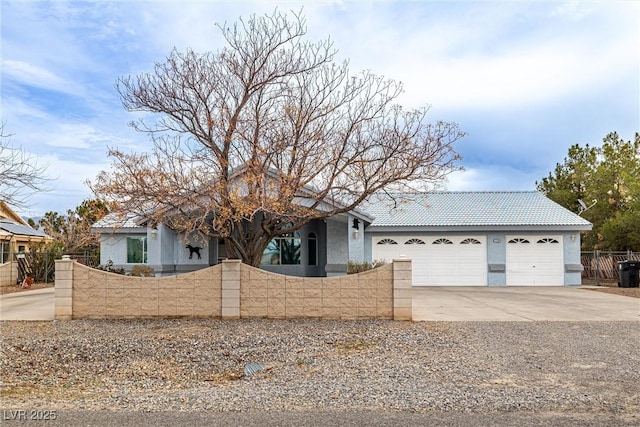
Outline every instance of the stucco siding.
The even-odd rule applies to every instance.
[[[488,266],[487,270],[488,278],[488,286],[506,286],[506,245],[505,240],[507,236],[503,233],[489,233],[487,236],[487,262]]]
[[[327,247],[326,254],[327,260],[326,265],[327,276],[341,275],[346,274],[346,270],[349,257],[349,243],[348,239],[349,225],[347,222],[341,222],[328,219],[326,224],[327,236]]]
[[[581,244],[580,232],[568,232],[563,234],[563,246],[565,270],[564,278],[565,276],[564,284],[567,286],[577,286],[582,284]]]

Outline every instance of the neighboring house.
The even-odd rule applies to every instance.
[[[580,231],[591,229],[590,223],[537,192],[431,192],[402,196],[406,200],[396,203],[387,197],[374,200],[360,211],[312,222],[295,233],[274,239],[265,252],[261,268],[278,273],[301,276],[328,276],[345,274],[348,261],[371,261],[380,259],[411,258],[413,262],[413,286],[470,286],[579,285],[581,281],[580,246]],[[113,262],[115,266],[127,269],[138,263],[148,264],[159,274],[171,274],[195,270],[218,263],[226,254],[223,242],[213,239],[186,238],[161,224],[154,228],[148,227],[143,217],[121,222],[110,215],[94,225],[93,230],[101,234],[101,263]]]
[[[32,244],[51,240],[52,239],[40,230],[36,230],[31,227],[15,212],[4,202],[0,200],[0,264],[13,260],[13,254],[20,253],[29,252]]]

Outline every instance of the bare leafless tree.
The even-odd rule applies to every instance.
[[[25,152],[21,148],[11,145],[11,134],[4,134],[4,124],[0,124],[0,199],[4,201],[8,204],[20,208],[25,207],[28,198],[35,192],[46,191],[45,185],[48,180],[45,174],[48,165],[39,164],[36,157]]]
[[[252,265],[259,265],[263,251],[273,237],[296,230],[311,221],[351,211],[375,193],[393,189],[431,185],[456,168],[457,155],[452,144],[464,135],[454,123],[427,122],[428,107],[407,110],[395,104],[403,89],[400,83],[368,72],[350,73],[347,63],[334,63],[336,51],[329,39],[315,43],[305,40],[306,26],[302,13],[283,14],[277,11],[272,14],[243,20],[231,26],[218,26],[228,45],[216,53],[173,52],[150,73],[120,78],[116,85],[126,110],[157,114],[157,121],[148,121],[149,116],[131,124],[137,129],[151,134],[155,147],[152,153],[136,154],[110,149],[114,172],[103,172],[90,185],[100,198],[117,202],[121,210],[148,216],[150,221],[167,223],[177,230],[218,236],[224,239],[230,254]]]

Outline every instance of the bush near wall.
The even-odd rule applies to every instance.
[[[382,260],[376,260],[371,263],[369,262],[362,262],[348,261],[347,270],[347,274],[355,274],[370,270],[381,266],[386,265],[386,261]]]

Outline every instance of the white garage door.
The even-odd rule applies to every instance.
[[[447,237],[421,236],[404,237],[390,236],[373,238],[373,259],[383,259],[389,262],[394,259],[404,257],[412,259],[412,272],[413,286],[487,286],[487,263],[486,236]]]
[[[506,285],[511,286],[560,286],[564,284],[562,236],[508,236],[506,252]]]

